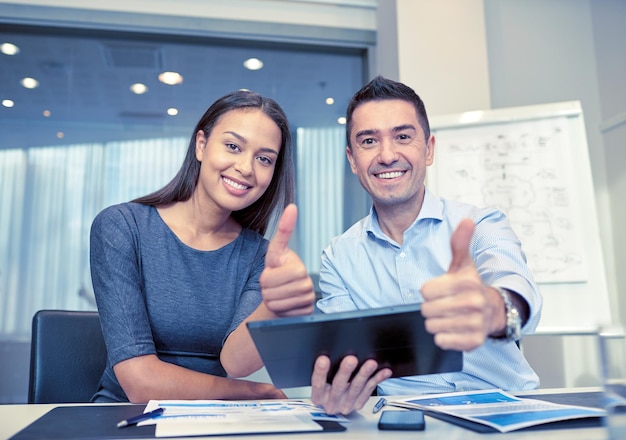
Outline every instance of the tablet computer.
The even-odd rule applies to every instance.
[[[389,367],[392,371],[392,377],[399,377],[460,371],[462,367],[462,352],[442,349],[435,345],[433,335],[426,331],[419,304],[413,304],[329,314],[318,313],[304,316],[281,318],[263,321],[248,322],[247,326],[273,384],[279,388],[310,386],[314,362],[320,354],[328,355],[331,360],[331,368],[328,380],[332,380],[343,357],[351,353],[358,357],[360,365],[368,359],[377,360],[380,368]]]

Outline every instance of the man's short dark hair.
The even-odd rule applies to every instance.
[[[397,99],[406,101],[413,104],[417,114],[418,120],[425,136],[426,141],[430,135],[430,128],[425,106],[421,98],[417,95],[413,89],[402,83],[385,78],[382,76],[377,76],[354,94],[348,105],[346,113],[346,134],[347,144],[351,149],[350,138],[350,134],[352,127],[352,116],[357,107],[364,103],[372,101],[393,100]]]

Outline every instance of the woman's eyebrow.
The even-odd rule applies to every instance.
[[[246,143],[247,141],[247,139],[243,136],[233,131],[226,131],[222,133],[224,134],[228,134],[232,135],[242,142]]]
[[[225,131],[224,134],[229,134],[235,137],[243,143],[247,144],[247,139],[243,136],[233,131]],[[268,147],[264,147],[260,149],[262,150],[261,151],[265,153],[269,153],[274,154],[278,156],[279,152],[276,150],[272,148]]]

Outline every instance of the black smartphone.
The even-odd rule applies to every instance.
[[[378,424],[378,429],[383,430],[425,430],[425,421],[423,412],[419,410],[408,410],[406,411],[382,411]]]

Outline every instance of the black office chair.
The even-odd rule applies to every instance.
[[[106,365],[106,350],[101,330],[98,312],[91,311],[39,310],[33,317],[32,330],[29,387],[28,403],[87,403],[96,391],[101,377]]]

